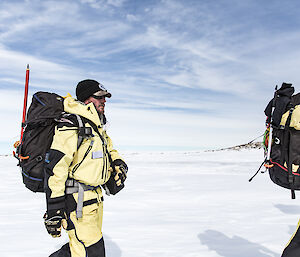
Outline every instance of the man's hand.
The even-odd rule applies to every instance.
[[[115,166],[115,172],[111,174],[115,175],[114,176],[115,182],[116,180],[116,185],[119,186],[124,183],[127,177],[127,173],[128,169],[126,165],[125,167],[126,163],[125,165],[123,164],[118,165],[120,166]]]
[[[112,164],[112,167],[108,168],[111,173],[111,175],[108,181],[104,184],[104,188],[106,192],[107,195],[111,195],[110,194],[114,195],[124,188],[124,183],[127,177],[127,174],[128,168],[125,162],[120,159],[116,159]]]
[[[53,237],[60,237],[61,235],[61,229],[62,223],[66,224],[66,216],[64,210],[54,210],[45,213],[43,219],[44,217],[44,223],[48,233]],[[65,228],[64,224],[63,227]]]

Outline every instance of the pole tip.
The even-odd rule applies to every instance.
[[[27,69],[29,69],[29,64],[27,64]]]

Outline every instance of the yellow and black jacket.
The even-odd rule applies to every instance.
[[[47,210],[62,209],[65,207],[65,185],[68,178],[73,179],[83,184],[93,187],[98,187],[106,183],[111,175],[109,169],[114,161],[121,158],[118,153],[113,147],[112,142],[104,129],[93,103],[84,104],[70,97],[66,97],[64,101],[64,110],[68,113],[73,113],[66,118],[62,118],[56,127],[52,144],[46,159],[45,172],[45,185],[47,201]],[[84,138],[78,149],[77,147],[78,139],[78,122],[75,115],[80,115],[82,122],[86,128],[90,128],[91,133],[90,136]]]

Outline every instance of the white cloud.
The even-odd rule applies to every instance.
[[[140,19],[141,18],[136,15],[131,14],[127,14],[126,17],[128,21],[132,22],[136,22],[140,20]]]
[[[117,7],[117,8],[121,7],[126,0],[80,0],[80,2],[84,4],[88,4],[91,7],[97,9],[106,9],[110,6]]]
[[[128,0],[107,0],[107,4],[117,7],[121,7],[124,3],[125,2]]]
[[[15,84],[22,87],[24,85],[26,65],[30,63],[31,72],[30,81],[32,86],[46,89],[67,90],[69,87],[74,85],[74,81],[77,81],[84,76],[82,71],[75,68],[55,63],[22,53],[23,52],[11,51],[6,49],[0,46],[0,54],[1,58],[0,67],[2,74],[0,80],[10,84]],[[2,84],[0,88],[6,87]]]
[[[80,79],[93,78],[104,84],[113,93],[112,110],[112,120],[121,120],[125,131],[130,135],[129,139],[123,139],[121,128],[114,128],[115,133],[125,144],[130,144],[130,138],[136,136],[135,143],[183,145],[185,140],[186,145],[228,143],[241,140],[260,129],[264,121],[263,112],[266,103],[272,95],[274,86],[285,80],[299,84],[298,71],[300,53],[298,49],[300,34],[293,24],[290,15],[284,22],[277,20],[273,27],[261,21],[266,11],[252,2],[229,1],[225,4],[208,1],[187,3],[183,1],[136,2],[136,8],[122,0],[83,0],[57,2],[49,1],[0,2],[0,70],[0,88],[10,87],[14,94],[23,90],[26,64],[29,63],[31,67],[30,85],[32,90],[47,90],[65,94],[68,90],[74,95],[74,87]],[[6,99],[2,99],[1,110],[9,110],[19,119],[16,107]],[[247,19],[248,12],[259,19]],[[273,13],[277,9],[270,4],[269,12]],[[274,29],[279,24],[286,29]],[[292,6],[284,6],[285,10]],[[8,90],[5,94],[10,96]]]

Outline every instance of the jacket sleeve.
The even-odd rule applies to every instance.
[[[45,187],[47,203],[47,210],[65,209],[65,183],[68,177],[69,167],[73,159],[73,157],[77,149],[77,143],[78,137],[76,128],[71,128],[68,126],[61,126],[55,128],[55,132],[52,144],[48,153],[46,156],[45,175]]]
[[[105,131],[105,137],[107,144],[107,149],[111,157],[112,161],[112,162],[118,159],[120,159],[124,161],[121,157],[116,149],[114,149],[112,141],[109,136],[108,136]]]

